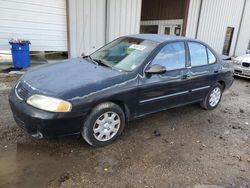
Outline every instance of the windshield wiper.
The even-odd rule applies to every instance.
[[[96,62],[100,65],[108,67],[111,67],[109,65],[105,64],[102,60],[98,59],[97,59],[93,58],[95,59],[91,59]]]
[[[85,56],[82,57],[84,58],[88,58],[94,63],[98,65],[106,66],[107,67],[112,68],[112,67],[104,63],[102,60],[93,58],[89,55]]]
[[[87,58],[89,58],[91,61],[92,62],[97,65],[98,65],[98,61],[97,63],[94,59],[93,61],[92,57],[89,55],[81,57],[84,59]]]

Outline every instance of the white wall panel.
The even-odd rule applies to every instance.
[[[238,42],[237,42],[235,55],[237,56],[240,55],[245,54],[247,49],[250,38],[250,0],[246,0],[246,4],[244,13],[242,21],[242,23],[239,34]]]
[[[107,42],[124,35],[133,34],[139,33],[140,26],[141,10],[142,0],[107,0],[108,4],[107,5]]]
[[[199,25],[197,38],[209,44],[220,54],[222,53],[226,31],[227,27],[234,27],[235,29],[231,47],[230,51],[230,55],[233,55],[236,40],[240,22],[242,10],[244,4],[244,0],[203,0],[200,18],[200,23]],[[196,27],[199,11],[199,6],[200,0],[190,0],[189,16],[188,17],[187,32],[186,36],[195,38]]]
[[[143,25],[182,25],[183,23],[183,19],[176,19],[174,20],[156,20],[142,21],[140,22],[142,26]]]
[[[165,26],[171,26],[173,27],[177,25],[180,25],[181,27],[180,33],[182,33],[182,31],[183,19],[176,19],[172,20],[152,20],[142,21],[140,22],[141,26],[157,25],[158,25],[158,34],[164,34],[165,30]]]
[[[186,36],[191,38],[195,38],[197,25],[199,15],[199,11],[201,0],[190,0],[189,10],[188,14],[188,18],[186,32]]]
[[[139,33],[141,10],[141,0],[70,0],[69,5],[70,45],[71,57],[78,57],[83,51],[86,55],[94,51],[108,42],[118,37],[130,34]]]
[[[31,51],[67,51],[67,33],[66,4],[66,0],[50,0],[46,1],[40,0],[0,0],[0,50],[9,50],[8,41],[12,38],[16,38],[27,39],[31,41]]]
[[[70,51],[71,57],[78,57],[83,52],[87,54],[91,53],[105,44],[105,18],[106,12],[105,14],[106,0],[69,0],[69,16],[70,38]]]

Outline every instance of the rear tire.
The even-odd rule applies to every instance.
[[[125,126],[125,116],[123,110],[117,105],[111,102],[106,102],[108,103],[103,103],[95,107],[85,121],[81,132],[82,136],[87,143],[91,145],[96,147],[100,147],[105,146],[110,144],[120,135],[123,130]]]
[[[221,84],[217,83],[214,86],[213,85],[205,98],[201,103],[201,107],[207,110],[211,110],[215,109],[218,105],[220,103],[223,91],[223,86]]]

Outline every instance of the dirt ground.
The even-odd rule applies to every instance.
[[[196,104],[178,108],[155,114],[145,118],[131,122],[126,127],[123,135],[115,143],[103,148],[93,148],[89,146],[78,136],[57,139],[41,140],[32,139],[15,125],[7,100],[8,93],[17,77],[8,78],[0,78],[0,187],[85,187],[149,187],[180,188],[184,187],[191,188],[246,188],[250,186],[250,80],[237,78],[230,90],[226,91],[218,108],[212,111],[205,111]],[[155,131],[161,134],[156,136]]]

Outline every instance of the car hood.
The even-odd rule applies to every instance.
[[[235,58],[235,60],[245,62],[249,62],[250,64],[250,54],[244,54],[246,55],[239,56]]]
[[[115,84],[123,82],[127,79],[129,73],[116,71],[110,68],[99,65],[96,65],[86,59],[78,58],[64,61],[60,63],[51,64],[38,68],[36,68],[26,73],[21,79],[21,81],[24,85],[28,89],[33,91],[33,93],[40,93],[58,97],[59,95],[63,98],[68,98],[80,95],[85,95],[91,92],[102,89],[103,87],[107,87],[112,84]]]

